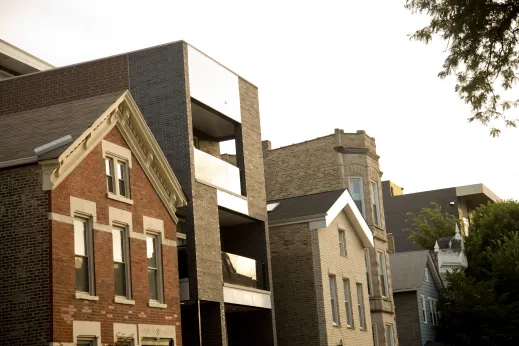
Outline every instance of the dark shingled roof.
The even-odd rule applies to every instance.
[[[340,189],[342,190],[337,190],[314,194],[277,200],[269,201],[268,204],[280,202],[280,204],[272,211],[268,213],[269,222],[276,221],[287,220],[302,217],[322,214],[326,213],[337,200],[347,189]]]
[[[425,270],[429,253],[427,249],[422,251],[415,251],[391,254],[389,255],[390,262],[392,285],[393,291],[412,290],[420,288],[422,284],[425,273]]]
[[[99,118],[125,91],[117,92],[42,108],[0,116],[0,128],[2,133],[0,137],[0,162],[22,159],[36,156],[34,149],[40,146],[63,137],[69,135],[75,140]],[[43,154],[39,159],[50,159],[57,158],[71,143]]]

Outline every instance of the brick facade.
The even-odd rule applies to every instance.
[[[378,251],[382,251],[387,256],[388,249],[383,206],[381,177],[382,173],[379,166],[375,140],[363,131],[358,131],[354,133],[346,133],[342,130],[336,129],[334,134],[280,148],[272,149],[270,142],[264,140],[263,145],[267,196],[267,200],[273,200],[317,193],[345,188],[349,188],[349,177],[362,177],[363,208],[364,216],[374,236],[375,249],[370,249],[370,266],[373,288],[373,294],[370,298],[371,321],[377,324],[379,346],[386,345],[385,324],[396,325],[394,315],[394,305],[391,293],[391,273],[388,259],[386,260],[387,266],[389,292],[388,297],[383,297],[379,272]],[[373,208],[373,203],[371,182],[377,185],[379,196],[378,203],[380,211],[380,222],[376,224]],[[398,344],[397,335],[395,327],[395,344]]]
[[[51,317],[50,276],[50,240],[49,223],[47,215],[49,210],[47,193],[41,189],[42,184],[39,165],[30,165],[0,170],[0,264],[0,341],[1,345],[48,345],[51,331],[50,321]]]
[[[53,220],[51,225],[52,243],[52,315],[53,331],[52,340],[56,342],[72,342],[73,334],[72,321],[101,321],[101,336],[104,343],[114,339],[113,323],[167,325],[176,326],[176,345],[181,345],[180,310],[178,280],[178,271],[176,247],[163,245],[162,253],[165,309],[149,307],[146,249],[146,241],[130,237],[130,258],[133,305],[114,303],[114,281],[112,247],[112,234],[105,231],[94,230],[95,286],[99,301],[92,301],[75,299],[74,242],[73,226],[67,223]],[[133,232],[143,234],[143,215],[164,221],[165,239],[176,240],[176,226],[135,157],[132,158],[133,166],[130,170],[131,197],[133,201],[133,205],[109,199],[107,195],[103,156],[100,143],[87,156],[57,188],[51,191],[51,212],[62,215],[73,215],[69,197],[73,196],[96,203],[97,224],[109,226],[109,206],[132,213]],[[118,129],[114,128],[104,139],[110,142],[128,148]]]

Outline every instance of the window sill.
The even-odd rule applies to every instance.
[[[368,330],[365,328],[359,328],[360,331],[362,331],[366,332]]]
[[[135,305],[135,301],[134,300],[130,300],[125,297],[119,296],[115,296],[114,301],[115,303],[129,305]]]
[[[354,330],[355,330],[355,327],[353,326],[347,325],[347,329]]]
[[[75,299],[86,300],[95,301],[99,301],[99,297],[97,296],[93,296],[86,292],[76,292],[75,295]]]
[[[167,304],[164,304],[154,300],[149,300],[148,306],[154,308],[160,308],[164,309],[167,308]]]
[[[130,199],[126,197],[114,194],[110,192],[108,192],[107,195],[108,198],[115,200],[132,205],[133,205],[133,200]]]
[[[336,328],[341,328],[341,325],[339,324],[333,323],[333,327]]]

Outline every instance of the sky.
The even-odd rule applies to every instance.
[[[466,122],[471,110],[454,91],[455,82],[452,77],[442,81],[437,75],[446,56],[446,43],[437,38],[430,46],[408,40],[408,34],[428,23],[424,16],[413,15],[404,8],[405,0],[340,1],[266,0],[215,1],[101,0],[76,1],[64,0],[0,0],[0,38],[56,66],[63,66],[183,39],[259,87],[262,139],[270,139],[274,148],[300,142],[333,133],[336,127],[350,133],[362,129],[375,138],[384,180],[391,180],[404,188],[406,193],[479,183],[483,183],[500,197],[519,199],[519,161],[514,153],[519,146],[519,129],[505,129],[499,138],[489,137],[489,128],[479,124]]]

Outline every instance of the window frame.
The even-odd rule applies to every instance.
[[[378,183],[374,181],[371,181],[372,204],[374,221],[375,225],[381,227],[381,218],[380,201],[380,197],[379,192]]]
[[[75,239],[76,225],[76,221],[82,222],[85,226],[85,256],[77,255],[74,249],[74,258],[80,256],[87,259],[88,271],[88,291],[78,290],[77,283],[77,273],[76,276],[76,288],[75,286],[76,293],[82,294],[86,294],[90,296],[94,297],[96,292],[95,283],[95,276],[94,243],[94,234],[92,225],[93,225],[91,216],[80,213],[75,213],[74,218],[73,230],[74,232],[74,247],[76,246]]]
[[[334,326],[340,326],[340,315],[338,301],[336,276],[332,274],[329,274],[330,297],[330,298],[332,317],[332,321]]]
[[[346,236],[346,231],[342,229],[339,229],[338,232],[339,239],[339,243],[340,255],[344,257],[347,257],[347,253]]]
[[[131,199],[132,193],[131,184],[132,154],[129,149],[108,141],[102,139],[102,155],[105,161],[105,177],[106,175],[106,161],[109,160],[112,170],[112,181],[114,188],[113,193],[109,189],[108,179],[106,179],[107,197],[124,203],[133,204]],[[124,167],[122,174],[122,179],[118,179],[118,162],[122,163]],[[120,180],[124,181],[125,189],[125,194],[121,194],[120,189]]]
[[[373,289],[371,273],[371,269],[370,256],[369,249],[365,248],[364,251],[365,262],[366,266],[367,284],[368,292],[368,296],[371,297],[373,296]]]
[[[350,280],[347,278],[343,278],[343,287],[345,303],[346,317],[346,324],[348,328],[353,328],[355,327],[354,320],[352,304],[351,293]]]
[[[428,320],[427,317],[428,317],[426,308],[425,297],[424,295],[420,295],[420,302],[422,313],[423,322],[424,324],[428,324]]]
[[[431,325],[436,326],[438,326],[439,314],[438,316],[437,307],[437,299],[432,298],[428,297],[429,305],[429,316],[431,321]]]
[[[152,299],[149,294],[149,286],[148,289],[148,298],[150,302],[156,302],[160,304],[164,304],[164,290],[162,254],[162,233],[157,231],[150,230],[146,230],[146,252],[148,249],[148,237],[154,238],[156,239],[154,251],[156,252],[156,262],[157,268],[154,269],[157,271],[156,285],[157,283],[157,299]],[[148,272],[150,268],[147,262]],[[148,280],[148,286],[149,284],[149,278]]]
[[[97,337],[89,336],[79,336],[78,335],[76,344],[79,346],[83,345],[81,344],[87,342],[89,346],[96,346],[98,345],[98,341],[97,343],[98,338]]]
[[[427,267],[425,269],[425,281],[428,282],[429,282],[429,271]]]
[[[361,330],[367,330],[366,320],[365,303],[364,305],[363,290],[362,283],[357,281],[356,285],[357,293],[357,302],[359,314],[359,326]]]
[[[121,230],[121,242],[122,258],[124,262],[116,262],[114,258],[114,254],[113,241],[112,244],[112,255],[113,263],[124,263],[125,267],[124,271],[125,275],[125,279],[124,283],[125,285],[126,295],[123,296],[119,295],[115,291],[115,297],[122,297],[128,300],[132,300],[132,289],[131,266],[131,261],[130,238],[130,233],[129,226],[121,223],[113,222],[112,225],[112,238],[115,229]],[[114,287],[115,285],[115,269],[114,267]]]
[[[374,346],[379,346],[378,333],[378,328],[376,323],[372,323],[372,330]]]
[[[386,298],[389,297],[389,286],[387,274],[387,259],[384,251],[378,251],[379,272],[380,270],[379,276],[381,280],[381,295]],[[383,262],[382,260],[382,256],[384,260]]]
[[[352,196],[353,201],[356,202],[351,193],[352,180],[357,180],[358,178],[360,185],[360,200],[361,206],[360,210],[359,210],[364,218],[365,218],[366,213],[365,212],[365,201],[363,187],[363,178],[359,176],[353,176],[348,178],[349,190],[350,196]]]
[[[394,339],[394,332],[393,325],[391,324],[385,324],[387,344],[389,346],[395,346]],[[390,332],[390,333],[388,332],[389,330]]]

